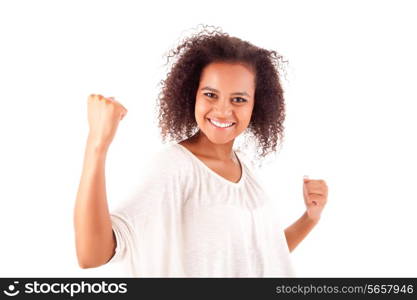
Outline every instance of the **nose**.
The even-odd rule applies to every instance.
[[[232,115],[232,111],[233,109],[231,104],[227,98],[223,97],[219,97],[218,102],[217,100],[214,106],[214,109],[217,113],[218,117],[227,117],[231,115]]]

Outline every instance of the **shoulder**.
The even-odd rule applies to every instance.
[[[259,167],[251,157],[245,152],[239,149],[236,149],[235,152],[240,160],[252,171],[258,171]]]
[[[165,162],[171,162],[171,166],[173,164],[183,164],[187,161],[187,157],[179,145],[175,143],[172,143],[164,145],[156,151],[153,154],[151,159],[160,161]]]
[[[164,145],[153,153],[146,163],[148,171],[154,171],[152,173],[158,174],[159,176],[163,175],[167,175],[184,176],[189,174],[190,166],[191,168],[189,158],[185,154],[181,148],[175,143],[173,143]]]

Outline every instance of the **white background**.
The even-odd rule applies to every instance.
[[[285,85],[287,111],[285,141],[275,161],[264,168],[263,179],[272,195],[285,225],[291,225],[305,210],[302,192],[302,177],[307,174],[313,179],[325,179],[329,187],[329,200],[320,222],[292,254],[299,276],[323,277],[348,276],[417,276],[416,207],[416,99],[417,46],[415,42],[416,12],[412,1],[209,1],[2,1],[0,5],[0,143],[0,277],[46,276],[57,277],[124,276],[117,264],[84,270],[77,266],[73,225],[73,210],[80,177],[87,131],[87,96],[91,93],[113,96],[129,110],[121,124],[108,154],[106,168],[107,193],[110,207],[120,203],[141,175],[140,167],[149,154],[162,146],[154,114],[158,82],[166,77],[164,54],[199,24],[219,26],[226,32],[265,48],[276,50],[289,60],[288,75]]]

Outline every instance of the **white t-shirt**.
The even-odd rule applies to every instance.
[[[108,263],[123,262],[132,277],[295,277],[295,274],[283,228],[270,206],[270,200],[257,180],[255,167],[241,151],[235,151],[242,168],[242,175],[238,184],[228,180],[212,170],[185,147],[175,143],[167,146],[154,155],[149,161],[145,180],[141,182],[126,200],[110,213],[113,228],[117,242],[115,254]]]

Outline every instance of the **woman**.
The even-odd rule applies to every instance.
[[[107,207],[104,170],[106,154],[120,122],[128,112],[114,97],[106,98],[100,95],[90,95],[88,100],[89,132],[82,175],[74,215],[78,261],[82,268],[96,267],[110,262],[123,261],[129,268],[131,275],[136,277],[281,277],[296,276],[290,258],[290,253],[305,237],[316,224],[327,201],[328,188],[324,181],[304,178],[304,196],[306,211],[295,223],[284,230],[271,209],[269,200],[258,180],[254,163],[242,151],[233,149],[234,140],[244,132],[252,133],[259,145],[258,160],[275,151],[277,142],[283,135],[284,99],[278,71],[280,57],[273,51],[268,51],[217,30],[210,32],[205,29],[184,41],[167,56],[177,58],[163,84],[159,99],[159,123],[163,139],[169,138],[176,141],[154,155],[147,165],[146,180],[141,182],[126,201],[110,214]]]

